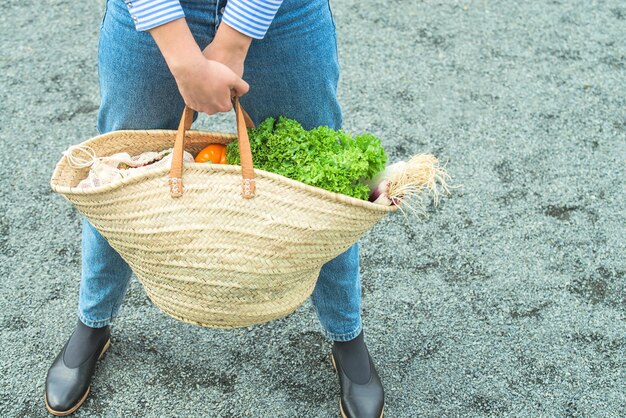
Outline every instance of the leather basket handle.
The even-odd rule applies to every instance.
[[[247,199],[255,197],[255,189],[254,170],[247,128],[254,128],[254,125],[250,117],[241,106],[238,96],[233,101],[236,117],[237,133],[240,156],[242,171],[242,196]],[[182,180],[183,168],[183,154],[185,146],[185,133],[190,129],[193,119],[194,110],[185,105],[176,136],[173,153],[169,178],[170,194],[172,198],[177,198],[183,196],[183,184]]]

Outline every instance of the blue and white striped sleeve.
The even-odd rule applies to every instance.
[[[238,31],[246,35],[256,39],[262,39],[265,35],[276,13],[281,5],[283,0],[228,0],[225,9],[222,21]]]
[[[179,0],[125,0],[126,5],[133,20],[137,31],[146,31],[155,27],[185,16]]]
[[[263,39],[271,23],[283,0],[227,0],[222,21],[240,32],[255,39]],[[137,31],[146,31],[174,20],[185,16],[179,0],[124,0],[135,25]]]

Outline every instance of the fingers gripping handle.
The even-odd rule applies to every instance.
[[[254,170],[247,128],[253,128],[254,124],[249,116],[240,105],[238,97],[234,97],[234,109],[236,114],[238,142],[239,148],[242,171],[242,196],[247,199],[255,197],[255,189]],[[183,170],[183,156],[185,145],[185,133],[190,129],[193,118],[193,110],[187,106],[185,106],[178,129],[175,141],[169,178],[170,194],[173,199],[182,196],[184,190],[182,178]]]

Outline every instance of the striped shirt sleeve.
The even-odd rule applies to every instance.
[[[283,0],[227,0],[222,21],[240,32],[255,39],[263,39],[271,23]],[[176,19],[185,17],[184,12],[178,0],[124,0],[135,25],[137,31],[146,31]]]
[[[135,23],[136,31],[146,31],[155,27],[185,16],[179,0],[124,0],[131,16]]]
[[[262,39],[265,35],[272,21],[283,0],[228,0],[225,9],[222,21],[238,31],[246,35],[256,39]]]

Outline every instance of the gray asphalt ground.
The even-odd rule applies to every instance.
[[[341,94],[347,131],[379,134],[394,160],[429,151],[447,160],[449,171],[459,188],[422,222],[408,224],[400,214],[386,218],[361,241],[366,337],[386,388],[388,417],[626,417],[626,221],[625,204],[626,118],[626,7],[622,1],[485,1],[343,0],[334,2],[342,67]],[[0,278],[0,415],[4,417],[44,417],[43,388],[46,370],[74,327],[80,269],[80,231],[78,214],[67,202],[50,191],[48,181],[61,151],[96,134],[95,121],[98,104],[96,49],[103,2],[6,0],[0,4]],[[83,417],[337,417],[338,386],[328,358],[330,344],[323,337],[309,302],[291,316],[265,325],[231,331],[203,329],[172,320],[151,304],[135,278],[114,328],[112,348],[98,369],[91,396],[76,415]],[[200,119],[199,127],[232,131],[231,115]]]

